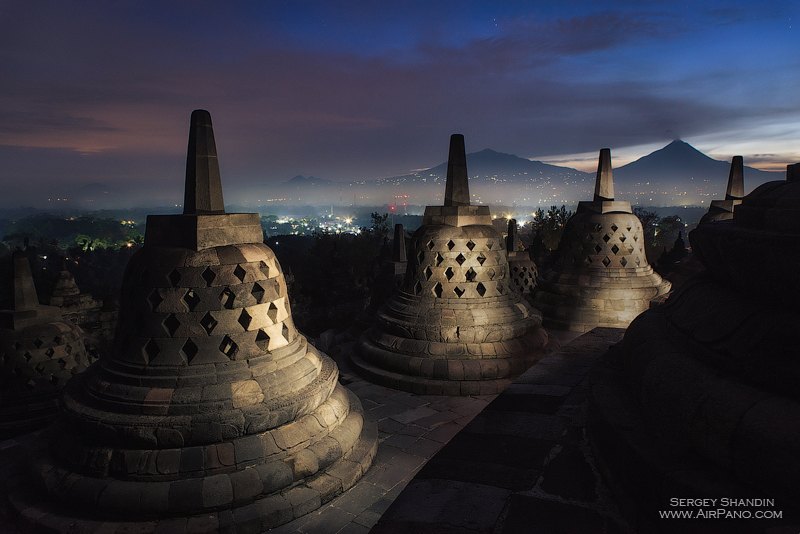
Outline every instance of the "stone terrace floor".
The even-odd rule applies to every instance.
[[[353,348],[349,345],[340,345],[333,356],[340,368],[340,381],[360,397],[367,418],[377,423],[380,441],[377,454],[371,468],[354,487],[314,512],[269,531],[278,534],[357,534],[369,532],[422,467],[495,399],[495,395],[466,397],[422,396],[386,388],[366,381],[352,370],[345,355]],[[20,455],[26,441],[36,439],[34,434],[0,443],[0,454],[5,461],[0,466],[0,478],[6,478],[8,469]],[[578,335],[565,332],[549,332],[563,345]]]
[[[340,369],[340,380],[361,399],[367,417],[378,424],[380,442],[376,457],[370,470],[353,488],[316,511],[269,531],[280,534],[334,534],[367,533],[422,467],[497,396],[452,397],[416,395],[387,388],[366,381],[353,371],[346,357],[342,356],[352,350],[352,345],[340,345],[332,355]],[[563,346],[579,334],[570,332],[549,332]]]
[[[588,390],[588,372],[595,360],[623,337],[623,329],[597,328],[568,344],[559,352],[545,357],[519,377],[421,469],[372,530],[373,534],[423,534],[484,533],[488,534],[625,533],[630,530],[616,511],[601,480],[584,433]]]
[[[340,370],[340,381],[360,398],[367,418],[377,423],[379,434],[378,452],[370,469],[354,487],[316,511],[268,532],[282,534],[299,533],[308,534],[358,534],[367,533],[423,465],[429,460],[495,398],[495,396],[451,397],[416,395],[387,388],[368,382],[353,372],[345,358],[334,356]],[[342,345],[340,354],[353,349]]]

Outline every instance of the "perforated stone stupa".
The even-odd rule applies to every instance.
[[[800,394],[797,385],[800,378],[796,333],[800,318],[797,307],[800,291],[800,163],[788,168],[787,180],[764,183],[742,199],[731,219],[705,222],[690,234],[693,250],[706,270],[688,281],[670,296],[666,303],[641,314],[629,327],[622,342],[605,356],[606,367],[594,374],[591,440],[599,460],[629,514],[632,525],[642,532],[794,532],[800,527]],[[693,530],[678,522],[656,522],[657,513],[674,495],[715,498],[722,496],[767,498],[775,500],[769,508],[782,511],[782,516],[767,520],[755,520],[758,506],[747,508],[753,521],[707,521]]]
[[[492,226],[489,207],[470,205],[464,138],[454,134],[451,138],[444,205],[426,207],[422,226],[412,236],[406,274],[403,284],[377,315],[376,324],[362,336],[352,360],[356,368],[369,378],[387,386],[423,394],[468,395],[497,393],[507,385],[511,378],[527,368],[542,356],[548,346],[548,336],[541,326],[541,316],[515,291],[510,288],[509,267],[503,238]]]
[[[186,175],[186,197],[183,215],[148,216],[145,245],[130,261],[122,285],[120,322],[114,350],[69,383],[65,391],[65,424],[54,427],[51,446],[34,460],[33,478],[13,492],[13,502],[24,523],[58,531],[103,532],[259,532],[314,510],[354,484],[369,467],[376,450],[376,429],[364,422],[359,399],[338,383],[338,368],[330,358],[315,349],[294,326],[284,276],[272,250],[265,245],[258,214],[225,214],[210,114],[201,110],[192,112]]]
[[[0,311],[0,439],[33,430],[46,424],[58,414],[60,392],[71,376],[85,369],[90,363],[84,346],[83,333],[79,328],[64,321],[59,308],[39,304],[28,260],[23,252],[15,252],[12,257],[13,281],[10,296],[9,309]]]
[[[648,308],[650,300],[669,291],[670,283],[653,271],[646,258],[641,222],[632,212],[629,202],[615,200],[610,149],[601,149],[593,201],[579,203],[576,213],[568,220],[558,248],[558,257],[554,268],[540,277],[538,288],[534,296],[534,305],[543,312],[546,326],[575,331],[587,331],[596,326],[613,327],[625,327],[640,313]]]
[[[508,223],[508,229],[506,239],[506,247],[510,273],[511,287],[523,294],[527,295],[531,293],[536,286],[538,271],[536,264],[531,258],[529,252],[522,244],[518,234],[517,223],[516,219],[510,219]]]
[[[744,193],[744,168],[742,156],[734,156],[732,160],[727,186],[725,200],[712,200],[711,204],[708,211],[701,219],[700,223],[722,220],[729,220],[733,218],[734,207],[741,204]]]

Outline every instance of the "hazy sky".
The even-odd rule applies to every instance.
[[[557,1],[285,2],[0,1],[0,182],[4,186],[3,205],[36,202],[86,183],[133,184],[153,197],[180,200],[190,110],[203,107],[212,113],[226,192],[240,184],[273,183],[303,173],[338,180],[396,175],[444,161],[450,132],[464,132],[469,152],[488,147],[528,157],[592,168],[598,148],[612,146],[617,166],[680,137],[720,160],[742,153],[748,164],[776,170],[800,159],[800,2]]]

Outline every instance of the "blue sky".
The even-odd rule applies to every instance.
[[[680,137],[721,160],[742,153],[748,164],[775,169],[800,159],[800,2],[224,2],[52,2],[0,1],[0,182],[20,184],[5,202],[30,202],[86,182],[135,184],[142,190],[155,187],[167,198],[179,195],[189,112],[196,107],[212,111],[227,191],[240,184],[273,183],[301,173],[341,180],[395,175],[443,161],[450,132],[465,133],[468,150],[487,148],[590,169],[600,147],[612,146],[618,165]]]

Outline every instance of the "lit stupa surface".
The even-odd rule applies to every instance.
[[[401,287],[377,314],[376,324],[362,336],[352,360],[357,369],[370,379],[387,386],[423,394],[468,395],[497,393],[507,385],[512,377],[525,370],[545,353],[548,341],[547,333],[541,328],[541,316],[510,285],[509,266],[502,236],[493,228],[488,206],[471,206],[463,135],[453,135],[451,139],[444,206],[426,206],[423,224],[412,236],[405,278]]]
[[[594,198],[592,202],[580,202],[576,212],[567,222],[559,245],[557,262],[554,268],[540,277],[533,301],[535,306],[543,312],[546,326],[573,331],[588,331],[596,326],[615,327],[626,327],[636,316],[649,307],[650,300],[669,291],[671,284],[653,271],[646,258],[643,229],[640,221],[632,212],[629,202],[615,200],[610,150],[602,148],[599,159]]]
[[[378,442],[374,426],[365,425],[359,399],[338,383],[338,368],[332,360],[309,344],[293,323],[284,276],[272,250],[265,245],[258,214],[225,214],[210,114],[201,110],[192,113],[186,181],[186,201],[183,215],[148,216],[145,245],[129,262],[122,289],[120,319],[114,350],[66,387],[64,423],[53,428],[51,446],[34,460],[34,480],[19,489],[12,498],[23,522],[43,528],[89,532],[101,527],[113,532],[170,532],[177,527],[191,531],[262,531],[310,512],[353,485],[370,466]]]
[[[60,392],[72,375],[84,370],[90,363],[84,344],[83,333],[79,328],[64,321],[61,312],[57,307],[41,305],[38,299],[28,260],[22,252],[15,252],[12,257],[13,276],[10,309],[0,311],[0,438],[22,433],[45,425],[57,416]]]

